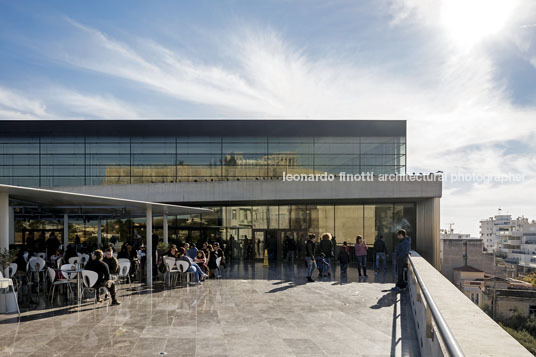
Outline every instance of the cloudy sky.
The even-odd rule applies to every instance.
[[[157,2],[105,1],[78,2],[66,1],[31,1],[17,2],[0,0],[0,118],[17,119],[90,118],[293,118],[407,119],[408,123],[408,172],[476,173],[486,175],[516,173],[525,174],[524,181],[505,183],[444,183],[441,205],[441,224],[443,229],[453,222],[455,230],[478,235],[480,219],[496,214],[497,210],[536,219],[536,2],[529,0],[424,0],[317,1],[313,0]]]

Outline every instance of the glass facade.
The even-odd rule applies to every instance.
[[[291,174],[311,174],[327,172],[337,175],[341,172],[348,174],[371,172],[376,174],[389,173],[406,174],[406,140],[404,136],[386,137],[240,137],[218,136],[202,137],[160,136],[138,137],[93,137],[89,136],[71,137],[44,137],[0,137],[0,183],[34,187],[183,182],[234,180],[253,180],[282,179],[283,172]],[[288,208],[295,211],[294,220],[287,223],[290,225],[303,225],[303,218],[297,218],[304,210],[298,206]]]
[[[371,246],[379,235],[383,236],[389,251],[393,251],[396,244],[395,232],[399,229],[404,228],[412,238],[412,244],[415,249],[416,212],[414,203],[383,204],[355,204],[349,205],[331,204],[215,206],[209,207],[213,212],[207,214],[187,216],[168,216],[169,241],[173,243],[214,241],[220,236],[227,244],[227,254],[236,259],[262,259],[265,249],[269,249],[273,259],[283,259],[283,241],[286,236],[294,237],[298,245],[297,258],[303,258],[305,241],[309,232],[319,236],[325,232],[333,233],[339,246],[346,240],[353,247],[357,235],[363,236],[367,245]],[[145,237],[145,220],[141,218],[132,219],[126,218],[102,218],[101,224],[103,243],[116,238],[119,242],[130,241],[137,233]],[[36,239],[43,229],[47,234],[53,231],[63,241],[63,228],[61,220],[52,217],[39,219],[29,219],[21,212],[17,212],[16,243],[22,243],[22,237],[32,234]],[[69,242],[74,243],[77,235],[85,243],[96,244],[97,238],[98,222],[95,218],[72,215],[69,219]],[[163,221],[161,217],[154,217],[153,230],[162,238],[163,232]]]

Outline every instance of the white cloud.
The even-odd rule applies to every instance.
[[[85,94],[64,88],[58,87],[49,88],[45,90],[22,94],[20,91],[16,91],[12,89],[0,86],[0,119],[50,119],[101,118],[135,119],[139,117],[137,110],[133,109],[131,105],[122,102],[111,96]]]
[[[48,114],[45,105],[40,101],[32,99],[28,99],[26,96],[19,92],[0,86],[0,118],[11,119],[32,119],[47,118]]]

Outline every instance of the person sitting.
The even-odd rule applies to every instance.
[[[178,250],[176,245],[174,244],[172,244],[169,249],[163,256],[173,257],[177,257]]]
[[[57,260],[63,256],[62,251],[58,249],[57,248],[54,254],[50,256],[50,261],[53,266],[56,266],[57,262]]]
[[[103,258],[103,262],[107,264],[109,269],[110,274],[117,274],[119,271],[119,266],[118,261],[113,255],[113,249],[109,247],[109,248],[106,249],[105,253],[105,257]]]
[[[331,274],[330,269],[331,271],[331,267],[329,263],[326,259],[326,255],[322,251],[317,257],[316,262],[319,272],[319,276],[322,277],[330,276]]]
[[[120,251],[118,254],[117,258],[120,259],[127,259],[131,260],[131,248],[132,248],[129,243],[125,242],[122,246]],[[129,248],[130,246],[130,250]]]
[[[197,256],[198,250],[195,245],[194,243],[193,243],[189,245],[189,248],[186,248],[186,245],[185,247],[187,254],[191,259],[195,259]]]
[[[65,264],[67,264],[69,263],[69,259],[73,257],[78,257],[78,255],[74,246],[70,245],[69,244],[64,255],[64,259],[63,260]]]
[[[204,274],[208,276],[209,275],[209,271],[208,264],[204,251],[200,250],[199,250],[195,259],[194,260],[195,263],[200,267]]]
[[[101,287],[106,287],[108,290],[112,298],[112,305],[120,305],[120,302],[116,298],[116,291],[115,284],[111,278],[109,270],[108,265],[102,261],[103,257],[103,253],[102,250],[95,250],[90,261],[86,265],[85,269],[96,272],[98,274],[98,278],[96,283],[94,287],[96,290],[97,301],[99,302],[103,301],[99,297],[99,291]]]
[[[204,274],[196,263],[194,263],[192,259],[186,255],[186,250],[182,247],[178,249],[178,256],[177,261],[186,261],[189,265],[188,269],[185,271],[189,272],[194,273],[195,281],[195,283],[191,282],[190,283],[191,285],[195,284],[199,285],[201,284],[200,279],[201,277],[205,277],[206,275]]]

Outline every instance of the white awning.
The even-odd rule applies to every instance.
[[[10,206],[19,207],[26,207],[35,206],[46,208],[46,212],[60,215],[67,214],[118,214],[120,213],[131,216],[146,216],[147,206],[151,206],[153,215],[180,215],[206,213],[213,212],[208,209],[150,202],[84,194],[66,192],[47,189],[25,187],[0,184],[0,193],[7,193],[9,196]]]

